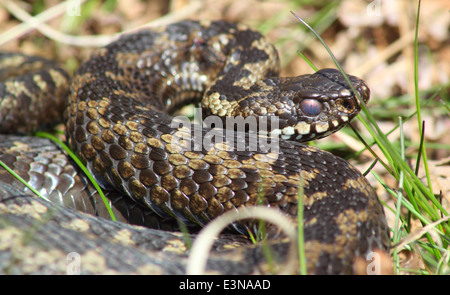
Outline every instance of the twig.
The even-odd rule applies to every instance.
[[[15,27],[0,35],[0,46],[1,46],[35,29],[39,31],[44,35],[51,39],[61,43],[78,46],[102,47],[111,42],[118,34],[110,35],[82,36],[75,36],[62,33],[43,23],[58,16],[67,11],[68,5],[71,4],[67,1],[50,8],[38,15],[34,17],[29,14],[18,5],[12,1],[6,0],[2,0],[0,3],[14,16],[23,22]],[[87,0],[81,0],[80,3],[85,1]]]
[[[259,206],[257,207],[253,207],[243,208],[238,211],[229,211],[221,215],[208,224],[200,233],[195,240],[191,249],[188,260],[187,269],[187,274],[203,274],[204,272],[209,252],[213,244],[214,240],[222,230],[232,223],[239,220],[253,218],[258,218],[274,224],[280,227],[290,239],[291,245],[289,252],[290,255],[283,269],[283,273],[290,274],[294,272],[297,260],[296,257],[297,256],[295,244],[296,244],[296,232],[291,219],[279,211],[272,208]]]

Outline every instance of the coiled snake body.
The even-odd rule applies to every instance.
[[[227,210],[261,204],[276,208],[295,218],[297,210],[298,186],[303,182],[306,259],[309,273],[351,273],[354,259],[376,249],[387,250],[388,233],[383,211],[375,193],[363,176],[347,162],[328,153],[297,142],[323,137],[339,129],[359,112],[359,102],[337,70],[325,69],[314,74],[290,78],[280,78],[277,51],[260,34],[240,25],[223,22],[202,22],[186,21],[155,30],[144,30],[124,36],[97,52],[78,69],[71,82],[68,105],[65,111],[66,129],[69,144],[105,189],[111,190],[110,199],[123,220],[152,227],[164,227],[174,218],[190,225],[204,225]],[[96,196],[82,176],[46,140],[26,138],[27,144],[18,143],[20,137],[2,137],[1,159],[59,204],[104,217]],[[10,105],[13,98],[27,100],[33,92],[30,88],[52,89],[64,95],[64,83],[69,77],[53,67],[23,80],[6,81],[0,90],[4,97],[1,105]],[[215,121],[216,127],[223,123],[228,129],[218,133],[195,124],[181,126],[168,114],[184,104],[201,100],[204,118],[223,118]],[[75,219],[85,220],[89,229],[107,225],[111,232],[123,230],[131,236],[159,235],[160,243],[166,245],[176,237],[167,232],[114,224],[82,215],[76,215]],[[228,126],[226,117],[237,117],[249,120],[276,117],[278,121],[270,121],[268,132],[261,130],[236,130],[239,126]],[[234,264],[238,255],[231,261],[214,257],[208,266],[223,273],[242,273]],[[268,135],[280,136],[276,152],[266,149],[264,144],[251,146],[249,142],[255,138],[267,140]],[[53,212],[62,212],[49,219],[57,222],[78,213],[38,200]],[[173,256],[159,263],[158,272],[169,273],[183,272],[183,262],[173,271]],[[10,207],[17,204],[17,198],[4,197],[2,201],[6,206],[1,216],[8,216],[9,223],[17,213]],[[28,113],[21,119],[12,109],[1,113],[4,120],[34,121],[34,112]],[[350,76],[353,85],[363,99],[368,101],[369,89],[360,79]],[[49,99],[37,99],[39,104],[49,103],[56,117],[64,105]],[[257,251],[257,245],[239,249],[242,260],[249,260],[249,251]],[[260,255],[253,255],[249,273],[257,272]],[[252,222],[233,225],[236,230],[246,233],[246,228],[253,229]],[[9,174],[1,173],[0,182],[16,184]],[[120,272],[129,272],[126,261],[113,268]],[[2,123],[2,132],[10,131],[14,123]],[[21,55],[10,55],[6,60],[25,58]],[[98,230],[93,235],[101,236]]]

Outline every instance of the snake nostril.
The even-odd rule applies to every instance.
[[[322,110],[322,105],[319,101],[312,99],[305,99],[301,101],[300,106],[302,112],[307,116],[316,116],[320,114]]]
[[[345,99],[342,104],[343,107],[348,110],[351,111],[354,109],[354,105],[353,101],[349,100],[350,99]]]
[[[339,99],[336,103],[338,110],[342,112],[349,113],[353,112],[355,109],[355,104],[353,100],[351,99]]]

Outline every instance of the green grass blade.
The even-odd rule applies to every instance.
[[[403,191],[404,172],[401,169],[399,177],[399,183],[397,193],[397,206],[395,220],[394,231],[394,235],[393,240],[395,244],[398,244],[400,240],[400,235],[401,229],[399,226],[400,217],[402,205]],[[399,116],[400,137],[401,145],[401,154],[403,161],[405,158],[405,151],[404,138],[402,120]],[[394,267],[395,272],[398,274],[399,262],[399,258],[397,249],[394,249],[393,255]]]
[[[297,50],[297,54],[312,68],[316,73],[318,70],[318,68],[305,56],[302,52],[298,51]]]
[[[1,166],[6,170],[14,177],[17,179],[35,194],[41,198],[49,202],[51,202],[49,199],[44,196],[38,191],[33,187],[31,186],[21,177],[13,170],[9,167],[2,161],[0,159],[0,166]]]
[[[419,95],[418,80],[418,42],[419,20],[420,12],[421,0],[418,0],[418,4],[415,27],[414,50],[414,79],[415,101],[417,113],[417,116],[419,132],[421,135],[423,132],[422,122],[421,115],[421,111]],[[421,151],[422,155],[425,172],[426,177],[427,175],[427,180],[429,191],[432,193],[431,179],[430,176],[428,165],[425,142],[423,142]]]
[[[299,268],[300,266],[299,273],[306,276],[307,270],[305,252],[304,228],[303,209],[304,190],[303,189],[303,181],[301,178],[298,188],[297,201],[298,199],[297,212],[297,220],[298,242],[298,246]]]
[[[70,156],[85,174],[89,179],[96,189],[100,195],[106,207],[111,219],[116,222],[116,219],[110,205],[108,200],[106,197],[98,184],[95,179],[86,167],[76,155],[59,139],[53,135],[45,132],[38,132],[37,131],[36,136],[49,139],[51,140],[60,146]]]

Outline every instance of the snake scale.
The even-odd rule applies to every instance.
[[[279,77],[279,60],[277,51],[261,34],[242,25],[220,21],[185,21],[155,29],[146,29],[125,35],[95,53],[78,68],[67,91],[69,76],[56,65],[39,58],[10,53],[1,56],[0,115],[2,133],[29,133],[36,128],[49,125],[64,113],[68,143],[106,191],[118,218],[131,224],[111,222],[97,194],[89,182],[56,146],[46,139],[13,135],[1,135],[0,159],[49,198],[51,203],[31,195],[9,174],[0,169],[0,223],[2,246],[0,250],[1,271],[8,273],[59,273],[69,251],[81,254],[83,273],[184,273],[188,250],[180,233],[167,231],[177,227],[176,220],[190,226],[203,226],[224,212],[255,205],[269,206],[296,218],[299,186],[303,183],[305,253],[308,273],[327,274],[352,273],[355,259],[377,249],[388,250],[388,231],[382,207],[375,192],[361,174],[345,160],[300,142],[323,137],[338,130],[359,113],[360,104],[340,73],[332,69],[320,70],[314,74],[295,77]],[[242,236],[225,234],[219,238],[209,261],[207,271],[213,273],[264,273],[267,269],[260,245],[247,245]],[[217,118],[212,129],[196,124],[174,126],[172,112],[191,102],[201,102],[203,119]],[[265,128],[238,130],[237,126],[228,126],[226,118],[237,116],[245,119],[278,118]],[[280,236],[270,242],[280,263],[286,260],[287,244]],[[276,153],[262,145],[250,146],[251,139],[269,139],[278,138]],[[362,80],[349,76],[353,85],[366,102],[369,98],[369,90]],[[243,233],[256,228],[254,221],[234,223],[233,230]],[[18,69],[8,81],[4,74],[16,68],[26,68],[27,74]],[[26,243],[18,237],[30,231]],[[41,255],[46,263],[36,261],[36,255]],[[240,245],[226,250],[228,243]]]

